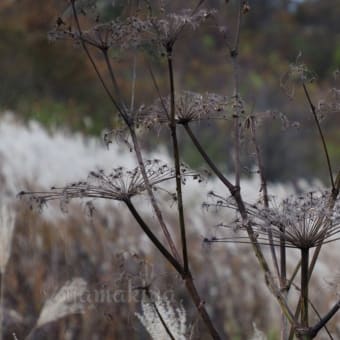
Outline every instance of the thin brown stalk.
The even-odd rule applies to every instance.
[[[305,95],[309,104],[316,124],[320,137],[325,155],[331,184],[333,192],[335,189],[335,184],[333,176],[333,172],[332,169],[329,155],[328,150],[323,133],[318,116],[317,115],[315,106],[313,103],[309,94],[309,92],[305,83],[302,83]]]
[[[330,319],[324,320],[323,319],[318,311],[314,305],[310,300],[309,302],[311,307],[316,315],[318,316],[319,320],[319,322],[315,325],[319,325],[319,323],[323,323],[325,321],[323,328],[324,328],[327,334],[331,340],[335,340],[334,339],[329,330],[327,326],[326,325],[329,320]],[[312,338],[314,338],[317,334],[318,332],[321,328],[318,329],[318,327],[312,327],[311,332],[310,330]],[[337,306],[339,303],[336,304],[336,305]],[[313,333],[316,332],[315,334]],[[339,309],[339,306],[338,307]]]
[[[129,125],[129,121],[127,115],[122,110],[119,104],[114,97],[106,84],[88,48],[83,38],[83,35],[78,16],[77,11],[75,7],[75,0],[71,0],[71,3],[73,14],[76,24],[80,40],[81,45],[87,56],[91,64],[94,69],[96,74],[102,85],[105,91],[109,97],[113,104],[116,109],[126,124]]]
[[[189,262],[187,248],[186,231],[184,215],[184,209],[182,192],[182,188],[180,166],[180,159],[178,142],[177,135],[177,127],[175,119],[175,96],[174,77],[172,55],[172,48],[169,47],[167,51],[168,72],[169,76],[170,88],[170,128],[172,140],[173,148],[173,153],[175,166],[176,178],[176,184],[177,204],[179,216],[179,221],[181,237],[184,268],[185,273],[189,273]]]
[[[267,184],[261,152],[256,133],[256,126],[255,117],[251,115],[250,120],[250,128],[252,141],[255,149],[256,156],[259,172],[261,183],[261,190],[263,197],[264,206],[267,208],[269,207],[269,202]],[[281,288],[286,284],[285,282],[286,278],[282,276],[286,272],[285,265],[285,253],[282,253],[282,248],[280,243],[281,257],[281,273],[280,275],[280,271],[276,254],[271,228],[268,228],[268,235],[270,246],[271,253],[273,261],[274,267],[278,276],[280,277],[281,284]],[[283,246],[284,250],[286,248]]]
[[[240,158],[240,117],[243,111],[243,104],[240,97],[239,88],[239,70],[238,57],[240,38],[242,15],[242,6],[243,2],[240,0],[239,3],[236,31],[235,39],[233,46],[229,46],[231,60],[233,68],[234,86],[233,99],[234,97],[234,134],[235,154],[234,158],[235,168],[235,188],[232,194],[236,202],[243,221],[243,225],[245,226],[255,254],[265,275],[267,286],[277,299],[282,311],[292,326],[296,324],[295,319],[289,307],[285,298],[280,291],[276,284],[270,269],[259,244],[258,243],[253,230],[248,220],[248,215],[240,191],[240,175],[241,171]]]
[[[185,280],[185,284],[188,291],[202,319],[207,327],[212,338],[212,339],[217,340],[221,339],[221,338],[213,324],[209,315],[205,307],[205,302],[201,299],[193,280],[192,276],[190,274],[186,276]],[[224,337],[225,340],[229,340],[230,336],[226,333]]]
[[[124,103],[123,98],[121,94],[119,86],[117,82],[115,74],[112,67],[111,62],[108,55],[108,49],[102,49],[102,52],[104,56],[105,61],[111,80],[114,90],[116,93],[117,101],[122,108],[122,110],[125,110],[126,112],[126,106]]]
[[[4,282],[4,272],[2,272],[1,274],[0,272],[1,277],[0,282],[1,285],[0,290],[0,340],[4,339],[3,338],[3,330],[4,312]]]
[[[309,297],[309,279],[308,274],[309,260],[309,249],[307,248],[303,248],[305,249],[301,249],[301,323],[302,327],[306,328],[306,330],[309,326],[309,315],[308,311]]]
[[[134,109],[135,100],[135,96],[136,80],[136,70],[137,64],[136,55],[134,58],[133,65],[132,78],[131,93],[130,110],[132,113]]]
[[[340,171],[339,171],[335,181],[335,188],[333,189],[329,199],[329,209],[333,209],[340,190]],[[314,269],[323,244],[323,242],[321,242],[315,249],[313,256],[310,262],[309,269],[309,280],[310,280]],[[300,298],[296,308],[294,316],[296,317],[300,314],[301,306],[301,299]],[[294,330],[292,327],[289,336],[289,340],[292,340],[294,335]],[[322,223],[322,221],[319,222]]]
[[[149,299],[152,305],[155,310],[157,315],[161,322],[166,332],[170,338],[172,340],[176,340],[172,333],[171,332],[163,317],[158,308],[157,305],[152,299],[149,288],[148,287],[144,290],[146,291],[146,295]]]
[[[339,171],[336,178],[333,189],[329,199],[329,209],[333,209],[339,193],[340,187],[340,171]],[[310,265],[309,273],[309,277],[311,277],[313,271],[315,266],[322,247],[323,242],[315,249]],[[319,222],[322,223],[322,221]],[[324,223],[326,222],[324,221],[323,221]]]
[[[166,225],[162,214],[149,182],[148,176],[147,175],[145,169],[143,158],[139,142],[136,134],[134,128],[130,129],[130,133],[134,147],[134,149],[139,167],[141,171],[148,195],[150,199],[151,204],[153,208],[162,230],[166,240],[171,250],[172,254],[176,259],[178,261],[180,261],[180,258],[172,237]]]
[[[183,124],[184,127],[188,135],[197,149],[198,151],[209,166],[215,174],[232,193],[235,189],[233,185],[222,173],[208,155],[205,151],[203,147],[201,145],[188,124]]]
[[[188,291],[201,317],[208,329],[211,336],[214,340],[219,340],[221,339],[209,316],[205,307],[205,303],[200,297],[198,293],[191,274],[186,272],[181,264],[167,251],[159,240],[154,234],[148,226],[135,208],[130,199],[125,201],[125,202],[131,213],[134,217],[142,229],[152,242],[162,254],[165,258],[174,268],[178,273],[184,280]],[[226,339],[228,340],[230,336],[226,336]]]
[[[145,170],[143,159],[139,143],[133,127],[130,120],[128,116],[121,106],[123,104],[121,101],[117,101],[111,93],[109,89],[99,71],[95,62],[82,38],[82,32],[74,2],[74,0],[71,2],[73,13],[81,41],[82,46],[107,94],[115,107],[124,121],[128,127],[130,132],[133,143],[136,156],[146,187],[149,197],[157,218],[167,241],[174,257],[179,260],[178,252],[171,236],[165,223],[155,198],[146,173]],[[113,85],[118,95],[120,93],[118,84],[116,81],[111,64],[108,57],[107,51],[102,50],[104,54],[106,62]]]
[[[168,119],[169,120],[170,120],[169,113],[166,106],[164,102],[164,100],[161,94],[160,89],[156,80],[156,78],[152,69],[151,65],[148,62],[148,66],[149,72],[151,76],[152,81],[158,96],[163,109],[165,114]]]
[[[340,300],[338,300],[330,310],[324,317],[320,319],[320,321],[313,326],[310,331],[312,337],[314,338],[322,328],[324,328],[329,320],[337,313],[340,308]]]
[[[290,279],[288,280],[287,285],[287,290],[289,290],[292,285],[297,274],[298,273],[301,266],[301,259],[300,259],[294,270]]]
[[[131,200],[125,200],[124,202],[135,219],[142,229],[143,231],[148,237],[151,241],[162,254],[166,260],[170,263],[181,276],[183,276],[184,272],[182,267],[180,263],[174,258],[163,245],[157,237],[151,230],[142,218],[132,203]]]
[[[241,25],[242,11],[242,1],[239,1],[239,4],[237,20],[235,40],[233,45],[230,51],[230,56],[232,61],[234,82],[234,91],[233,95],[234,101],[234,110],[235,110],[233,118],[234,120],[234,149],[235,182],[235,186],[238,187],[240,186],[240,176],[241,172],[240,157],[240,116],[242,109],[242,104],[240,99],[239,88],[239,75],[238,52],[240,40]]]

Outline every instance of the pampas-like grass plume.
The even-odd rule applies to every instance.
[[[38,328],[50,322],[52,322],[70,314],[78,314],[84,312],[84,303],[81,298],[87,289],[87,283],[81,278],[74,278],[73,280],[65,283],[56,294],[50,297],[45,303],[41,312],[35,328]]]
[[[0,271],[3,276],[4,273],[10,256],[12,240],[15,224],[15,216],[12,210],[6,205],[2,205],[0,209]]]
[[[171,303],[168,298],[162,298],[158,295],[147,296],[145,295],[142,301],[141,308],[142,306],[142,314],[137,313],[135,314],[148,332],[152,339],[163,340],[167,340],[171,338],[178,340],[183,340],[187,339],[186,335],[187,331],[186,322],[186,313],[183,306],[174,307]]]

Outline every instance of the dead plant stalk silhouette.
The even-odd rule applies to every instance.
[[[184,280],[189,293],[195,304],[213,339],[221,339],[209,316],[204,305],[205,304],[199,295],[194,283],[193,278],[189,270],[189,264],[187,250],[187,244],[185,227],[183,202],[181,185],[180,166],[180,159],[176,131],[176,125],[174,121],[175,113],[175,107],[174,105],[175,95],[172,64],[172,47],[169,43],[167,50],[170,83],[171,99],[171,116],[172,120],[170,126],[173,144],[176,178],[176,186],[180,228],[180,232],[182,241],[183,267],[180,263],[178,252],[176,247],[165,223],[149,182],[146,173],[140,145],[137,137],[133,120],[129,119],[128,115],[125,111],[125,107],[122,102],[119,87],[115,78],[113,69],[107,53],[108,49],[105,45],[102,47],[98,46],[104,55],[107,68],[111,78],[113,86],[117,94],[118,98],[114,98],[99,71],[94,60],[91,55],[83,36],[75,4],[75,0],[71,0],[71,4],[74,18],[76,23],[81,44],[104,88],[106,92],[127,126],[129,130],[137,160],[146,185],[146,189],[148,193],[150,200],[163,232],[172,252],[172,255],[165,249],[163,245],[151,231],[136,210],[130,200],[126,200],[125,202],[130,211],[138,223],[153,243],[161,252],[164,256],[174,267]],[[201,1],[197,7],[197,10],[202,2]]]
[[[294,335],[303,339],[313,339],[340,308],[340,300],[322,317],[310,301],[309,292],[310,279],[322,246],[339,238],[340,228],[340,218],[333,216],[340,188],[340,172],[334,181],[329,153],[317,114],[304,78],[302,86],[317,127],[324,151],[331,184],[331,191],[315,197],[292,198],[282,202],[279,207],[273,207],[268,192],[265,166],[257,133],[257,116],[254,112],[248,113],[240,91],[239,52],[242,21],[251,8],[247,1],[238,1],[236,26],[233,39],[226,40],[226,48],[229,53],[233,70],[233,91],[230,101],[221,96],[209,94],[201,95],[190,92],[180,93],[175,86],[175,43],[186,28],[196,28],[215,12],[200,9],[204,1],[198,1],[194,9],[180,14],[166,15],[160,11],[164,18],[159,19],[153,15],[152,5],[148,2],[149,17],[145,18],[129,17],[126,23],[113,23],[94,28],[92,34],[83,30],[75,0],[70,0],[75,28],[58,32],[61,36],[75,40],[83,49],[98,78],[130,136],[138,167],[129,172],[119,167],[108,175],[100,171],[91,173],[88,181],[76,183],[47,192],[30,193],[22,191],[21,196],[30,198],[40,206],[51,200],[69,201],[74,198],[102,198],[123,202],[144,233],[167,261],[184,281],[186,289],[207,329],[212,339],[222,339],[206,309],[205,302],[197,290],[190,266],[190,257],[182,185],[187,177],[199,178],[199,175],[184,166],[181,160],[181,151],[177,136],[183,129],[202,158],[225,187],[229,197],[212,192],[211,196],[218,203],[208,204],[235,210],[238,218],[234,223],[246,236],[207,239],[208,242],[237,242],[250,244],[264,275],[265,282],[281,309],[281,339],[286,340],[288,335],[288,324],[291,328],[290,340]],[[149,41],[166,57],[166,74],[169,93],[168,98],[163,98],[151,66],[148,67],[159,99],[149,110],[134,110],[135,94],[136,60],[134,66],[130,108],[126,103],[109,54],[111,44],[126,44],[130,37],[133,44]],[[210,156],[191,127],[192,122],[205,119],[225,119],[221,114],[229,104],[233,129],[233,164],[235,175],[234,181],[226,177]],[[258,205],[249,204],[244,200],[241,190],[241,137],[244,125],[249,134],[255,153],[261,185],[262,199]],[[153,125],[166,125],[170,132],[172,151],[172,166],[161,164],[158,160],[145,162],[137,129],[139,124],[149,127]],[[180,245],[176,245],[173,235],[177,230],[168,231],[159,202],[154,192],[163,181],[175,182],[178,232],[181,241]],[[146,191],[165,241],[158,237],[134,204],[133,197]],[[287,272],[286,253],[287,248],[300,249],[300,259],[290,277]],[[296,286],[294,282],[299,269],[301,278],[299,290],[300,298],[296,306],[291,306],[287,299],[290,288]],[[109,86],[91,50],[100,51],[109,79]],[[319,316],[319,321],[310,326],[309,308],[310,304]],[[269,246],[271,266],[262,245]],[[226,340],[231,338],[228,328],[223,335]],[[114,31],[115,24],[123,30],[119,32]],[[310,261],[310,251],[313,247],[315,251]]]

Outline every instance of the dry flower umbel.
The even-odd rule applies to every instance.
[[[81,181],[70,184],[64,187],[52,187],[50,191],[44,192],[24,192],[19,193],[19,197],[26,198],[31,208],[36,208],[40,209],[49,201],[56,200],[60,200],[62,210],[66,210],[67,204],[74,198],[99,198],[120,201],[129,201],[132,197],[143,193],[147,188],[139,167],[129,170],[122,167],[114,168],[111,173],[107,174],[102,170],[95,171],[91,171],[86,181]],[[145,170],[151,187],[155,190],[158,184],[175,178],[175,171],[165,163],[158,159],[145,161]],[[196,180],[202,181],[202,176],[188,168],[186,165],[182,164],[181,169],[181,179],[184,184],[187,177],[191,177]]]
[[[268,237],[269,230],[273,237],[275,245],[279,245],[281,240],[286,243],[286,247],[302,249],[307,249],[338,240],[340,237],[340,223],[339,202],[337,201],[333,209],[329,209],[329,195],[326,193],[313,193],[297,196],[293,196],[284,200],[281,204],[276,207],[265,208],[260,204],[247,204],[247,210],[250,218],[250,222],[260,244],[269,244]],[[234,234],[229,237],[214,237],[205,241],[218,242],[232,242],[249,243],[246,237],[239,234],[244,229],[238,217],[230,224],[226,224],[222,223],[218,226],[233,230]],[[212,204],[205,203],[204,207],[226,207],[235,210],[236,208],[233,198],[226,199],[212,192],[210,194],[216,201]]]
[[[188,91],[184,91],[176,96],[175,101],[175,120],[177,124],[185,124],[196,121],[218,119],[227,119],[227,112],[228,100],[226,97],[212,93],[206,93],[202,94]],[[153,126],[157,126],[170,123],[170,105],[171,97],[166,97],[164,98],[160,98],[153,104],[145,110],[139,110],[137,121],[139,125],[145,126],[148,128]]]

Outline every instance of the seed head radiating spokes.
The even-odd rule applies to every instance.
[[[47,201],[56,200],[60,200],[62,208],[65,208],[72,198],[100,198],[121,201],[126,201],[135,196],[143,193],[147,188],[139,167],[129,170],[122,167],[114,168],[111,173],[107,174],[103,170],[91,171],[86,181],[81,181],[70,184],[64,187],[52,187],[50,191],[42,192],[22,192],[18,194],[22,198],[26,198],[32,208],[36,207],[40,209],[45,205]],[[175,171],[165,163],[157,159],[145,161],[145,169],[151,188],[156,189],[158,185],[164,182],[175,178]],[[201,175],[182,164],[181,167],[181,178],[184,183],[187,177],[191,177],[196,180],[201,181],[202,179]]]
[[[226,119],[227,115],[226,111],[229,103],[226,97],[211,93],[206,93],[202,94],[188,91],[184,91],[176,96],[175,107],[175,120],[177,124],[184,124],[201,120]],[[162,125],[170,122],[169,114],[170,110],[170,97],[165,97],[157,100],[149,107],[144,110],[139,111],[137,117],[138,124],[144,126],[149,127]]]
[[[176,41],[184,28],[188,27],[192,29],[196,29],[207,20],[211,16],[215,15],[216,11],[203,9],[195,12],[191,9],[181,11],[181,13],[172,13],[168,14],[161,18],[155,17],[151,17],[146,21],[151,40],[158,44],[162,47],[166,49],[173,46]]]
[[[82,40],[90,45],[105,49],[113,47],[120,49],[124,49],[132,47],[143,47],[146,45],[151,44],[160,48],[162,52],[170,46],[172,47],[185,27],[195,29],[205,22],[208,18],[214,15],[216,11],[203,9],[195,11],[190,9],[181,11],[181,13],[172,13],[159,17],[150,16],[142,17],[133,16],[126,18],[119,18],[106,23],[99,23],[94,25],[88,29],[83,30],[82,35],[67,22],[59,17],[54,28],[49,33],[49,39],[53,41],[56,40],[71,40],[78,44]]]
[[[271,231],[274,241],[276,246],[283,240],[289,248],[308,249],[340,239],[340,205],[338,200],[332,209],[329,208],[329,195],[326,193],[310,193],[299,196],[293,196],[286,199],[275,207],[265,208],[260,204],[247,204],[247,209],[253,229],[257,236],[259,243],[265,244],[269,244],[267,237],[269,231]],[[237,232],[230,237],[215,238],[207,241],[226,242],[246,242],[245,237],[236,234],[243,228],[237,217],[234,223],[218,225]],[[227,207],[235,210],[236,206],[232,198],[226,199],[212,192],[211,195],[215,199],[215,203],[204,204],[207,208],[212,205],[216,207]]]
[[[53,30],[50,31],[48,35],[49,39],[53,41],[58,40],[70,40],[79,45],[81,40],[88,44],[99,48],[108,49],[112,47],[123,50],[128,48],[141,46],[140,45],[146,40],[145,33],[148,29],[147,22],[136,17],[131,17],[124,19],[118,19],[105,23],[96,24],[88,29],[83,29],[81,36],[77,29],[69,25],[63,24],[56,24]]]

